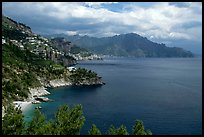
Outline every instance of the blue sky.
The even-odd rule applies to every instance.
[[[202,3],[198,2],[64,2],[3,2],[3,14],[14,19],[15,20],[29,25],[33,31],[39,34],[49,34],[64,33],[68,35],[73,35],[77,34],[82,35],[86,35],[98,37],[109,36],[133,32],[148,38],[153,41],[160,43],[164,43],[168,46],[178,46],[192,51],[197,53],[201,53],[202,47]]]

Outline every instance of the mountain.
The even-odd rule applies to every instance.
[[[22,23],[17,22],[6,16],[2,16],[2,103],[4,106],[13,100],[23,100],[28,98],[30,92],[28,88],[32,88],[42,86],[42,84],[39,79],[45,78],[43,79],[49,80],[58,78],[67,77],[69,73],[65,66],[76,63],[76,60],[70,57],[65,57],[57,50],[52,47],[53,46],[49,40],[43,37],[32,32],[31,28]]]
[[[76,60],[71,56],[64,56],[64,53],[56,48],[52,43],[51,41],[45,38],[40,35],[33,33],[30,27],[25,25],[25,24],[17,22],[8,17],[4,16],[2,16],[2,40],[6,39],[4,41],[10,44],[13,44],[19,47],[23,50],[28,50],[33,53],[40,56],[45,59],[49,59],[55,62],[55,63],[59,63],[63,64],[67,66],[71,65],[76,64]]]
[[[38,88],[44,86],[51,87],[50,80],[65,82],[70,82],[74,85],[102,85],[101,77],[100,77],[94,72],[84,69],[77,69],[73,71],[67,68],[67,66],[75,64],[76,62],[75,55],[77,57],[83,53],[88,52],[84,49],[82,49],[65,40],[60,38],[51,40],[45,38],[40,35],[33,33],[30,27],[23,24],[15,21],[6,16],[2,16],[2,105],[6,106],[10,103],[15,100],[21,101],[29,99],[31,91],[30,88]],[[62,51],[68,47],[71,49],[67,51]]]
[[[146,38],[134,33],[130,33],[126,34],[123,34],[117,35],[110,37],[104,37],[100,38],[92,37],[86,36],[88,35],[82,36],[78,35],[70,36],[63,34],[58,34],[47,36],[48,37],[53,37],[60,36],[65,38],[66,39],[79,46],[100,54],[112,55],[117,56],[124,56],[145,57],[194,57],[194,54],[181,48],[175,47],[167,47],[165,44],[161,43],[163,44],[156,43],[151,41]]]
[[[71,56],[77,60],[85,60],[102,59],[101,57],[88,51],[87,49],[83,48],[80,47],[74,44],[69,41],[66,40],[62,37],[55,37],[57,38],[52,38],[50,39],[52,44],[54,48],[56,48],[60,51],[64,52],[65,55]]]

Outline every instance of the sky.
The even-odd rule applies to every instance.
[[[164,43],[168,46],[172,46],[181,47],[190,51],[201,54],[202,52],[202,2],[3,2],[2,9],[3,14],[19,22],[21,22],[31,27],[33,32],[40,34],[53,34],[64,33],[68,35],[85,35],[97,37],[104,37],[128,33],[136,33],[155,42]]]

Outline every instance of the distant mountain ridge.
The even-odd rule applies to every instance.
[[[85,36],[75,35],[71,36],[64,34],[56,34],[44,36],[49,38],[52,37],[63,37],[67,40],[83,48],[89,49],[90,50],[96,53],[109,55],[120,56],[124,56],[145,57],[194,57],[194,55],[192,52],[184,50],[184,49],[176,47],[168,47],[164,45],[166,44],[160,44],[153,42],[149,40],[145,37],[143,37],[135,33],[126,33],[128,34],[123,34],[117,35],[110,37],[101,37],[103,38],[90,37],[86,35]]]

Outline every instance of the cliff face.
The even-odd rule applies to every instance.
[[[73,57],[72,61],[73,60],[96,60],[103,59],[98,55],[94,54],[83,48],[79,47],[78,46],[74,44],[62,37],[58,37],[51,39],[51,41],[54,47],[58,49],[59,51],[63,51],[66,56]]]
[[[57,79],[49,81],[47,85],[45,86],[50,87],[54,87],[52,88],[56,87],[67,86],[69,86],[73,84],[69,81],[65,81],[65,79],[63,78],[61,79]]]
[[[81,81],[77,81],[79,82],[74,83],[74,85],[79,86],[89,86],[100,85],[104,85],[105,83],[99,78],[91,78],[89,79],[84,79]]]
[[[27,100],[29,101],[34,99],[34,96],[40,96],[49,95],[50,94],[46,89],[45,87],[41,86],[42,87],[30,88],[29,87],[30,95],[29,93],[29,98]]]

